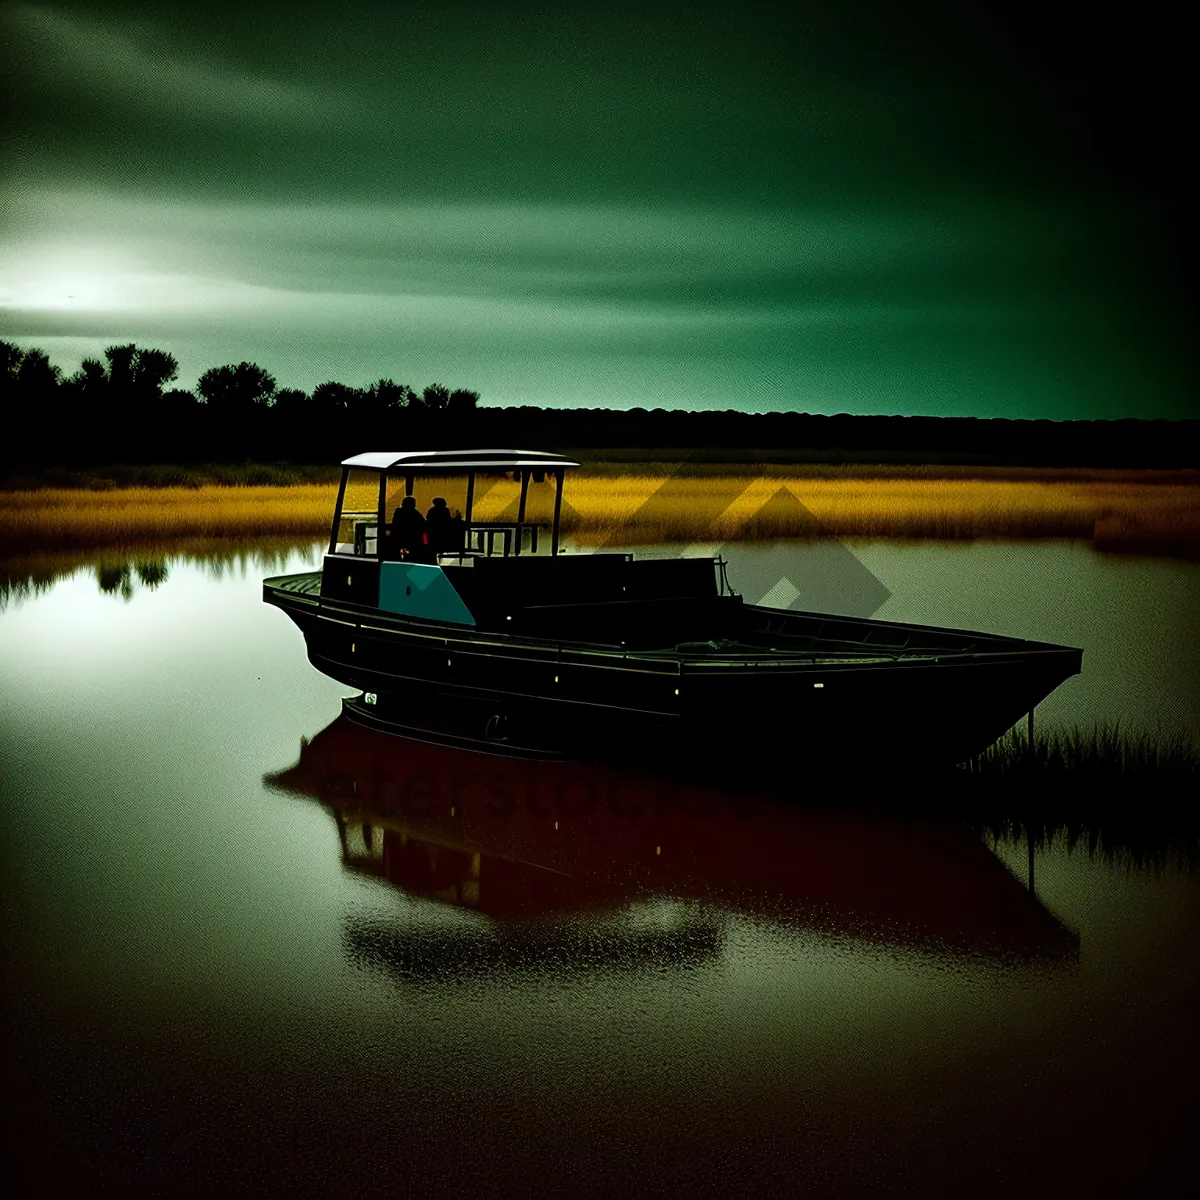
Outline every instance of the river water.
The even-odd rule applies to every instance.
[[[724,1194],[754,1185],[797,1194],[1183,1194],[1190,1179],[1198,1041],[1200,891],[1194,821],[1159,795],[1150,821],[1140,798],[1029,845],[1018,795],[982,821],[866,807],[857,797],[772,799],[599,767],[528,764],[412,743],[358,729],[339,715],[347,690],[309,667],[298,630],[261,600],[261,576],[317,562],[316,550],[300,549],[281,566],[172,562],[123,575],[81,567],[0,610],[0,667],[10,1162],[25,1189],[55,1181],[88,1189],[460,1194],[465,1191]],[[855,565],[812,546],[729,551],[731,576],[802,606],[1023,635],[1084,647],[1084,670],[1037,710],[1052,726],[1109,721],[1185,734],[1200,727],[1199,567],[1170,560],[1104,558],[1077,544],[853,545]]]

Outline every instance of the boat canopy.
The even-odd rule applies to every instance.
[[[492,470],[549,469],[579,467],[579,463],[562,455],[537,451],[509,449],[441,450],[413,452],[365,452],[344,460],[341,465],[347,468],[414,471],[425,470]]]
[[[492,555],[499,540],[502,555],[520,555],[527,539],[530,553],[538,552],[538,532],[546,522],[527,520],[526,506],[531,482],[541,484],[549,475],[555,486],[550,552],[555,557],[559,548],[563,483],[566,470],[581,464],[561,454],[517,449],[461,449],[398,452],[394,451],[364,452],[342,461],[342,475],[328,553],[387,558],[399,554],[400,540],[387,520],[388,507],[395,508],[395,497],[389,493],[394,479],[403,478],[405,498],[412,497],[417,476],[466,476],[464,512],[451,519],[462,522],[448,551],[462,565],[478,554]],[[521,483],[515,519],[476,520],[474,506],[477,476],[512,474]],[[347,490],[354,472],[378,472],[378,488],[372,479],[365,487],[360,483]],[[420,547],[406,547],[405,554],[417,553]]]

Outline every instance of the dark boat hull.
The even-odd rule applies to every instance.
[[[977,756],[1067,678],[1080,671],[1081,650],[962,632],[837,618],[843,644],[848,626],[865,646],[903,637],[930,644],[927,652],[854,658],[849,652],[766,654],[753,659],[649,652],[476,630],[384,614],[340,601],[336,606],[266,581],[263,598],[287,611],[305,635],[309,659],[319,671],[374,698],[374,704],[361,706],[361,719],[404,729],[429,717],[467,740],[493,741],[531,754],[559,752],[585,756],[687,754],[715,759],[886,768],[899,762],[955,764]],[[741,620],[766,627],[791,621],[800,630],[807,615],[745,606]]]

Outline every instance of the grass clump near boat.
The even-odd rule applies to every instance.
[[[973,773],[1008,776],[1101,776],[1111,778],[1153,777],[1157,781],[1175,779],[1200,785],[1200,749],[1186,735],[1122,731],[1119,724],[1097,725],[1089,733],[1076,726],[1066,730],[1036,731],[1031,748],[1026,729],[1015,726],[969,766]]]

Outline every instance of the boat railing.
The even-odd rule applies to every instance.
[[[536,555],[539,549],[539,532],[544,526],[541,522],[489,522],[473,523],[464,530],[462,547],[438,550],[438,558],[454,562],[467,562],[476,557],[515,557],[525,553]],[[367,513],[344,513],[339,524],[338,538],[335,544],[335,553],[360,557],[376,557],[379,553],[379,523],[376,515]],[[390,527],[385,525],[384,529],[390,533]]]
[[[520,555],[528,544],[528,552],[535,555],[538,551],[539,530],[543,527],[542,523],[527,521],[505,522],[501,521],[481,522],[472,521],[465,529],[466,550],[494,557],[497,538],[501,543],[501,556],[506,557]]]
[[[335,553],[358,556],[374,556],[378,554],[379,542],[379,524],[377,514],[372,512],[343,512],[340,517],[335,545]]]

